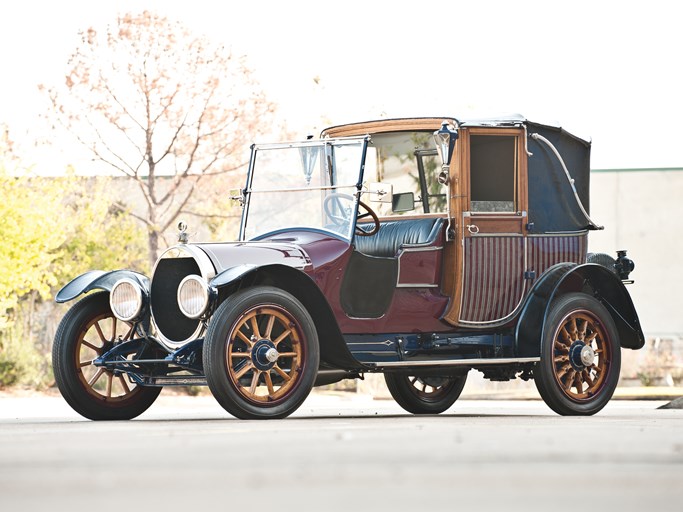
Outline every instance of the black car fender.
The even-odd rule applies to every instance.
[[[278,287],[293,295],[302,304],[312,317],[318,333],[322,367],[326,364],[336,368],[361,371],[365,366],[354,358],[348,349],[334,315],[332,309],[323,293],[310,276],[298,269],[280,264],[267,264],[263,265],[241,264],[224,270],[211,280],[210,285],[218,291],[218,296],[225,300],[229,300],[229,295],[225,296],[221,291],[227,289],[243,288],[249,286],[265,285]]]
[[[117,270],[108,272],[100,270],[92,270],[80,275],[61,288],[54,298],[57,303],[63,303],[71,301],[82,294],[97,289],[104,290],[110,292],[116,282],[123,278],[128,278],[138,283],[145,292],[149,295],[150,283],[149,278],[142,274],[131,270]]]
[[[629,293],[623,283],[616,274],[605,267],[597,264],[588,264],[562,263],[549,268],[534,285],[527,297],[516,326],[515,335],[518,357],[538,357],[540,353],[540,343],[544,336],[545,322],[554,298],[566,293],[579,292],[590,294],[599,300],[609,311],[615,323],[621,348],[638,349],[643,347],[645,340],[638,316]]]

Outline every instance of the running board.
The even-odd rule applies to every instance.
[[[526,358],[495,358],[473,359],[439,360],[401,361],[364,363],[371,367],[381,368],[408,367],[431,367],[454,366],[467,366],[472,367],[486,365],[497,365],[520,364],[535,363],[540,361],[540,357],[530,357]]]
[[[205,377],[183,376],[165,376],[161,377],[147,377],[143,379],[141,384],[144,386],[150,386],[154,387],[163,386],[206,386],[207,382]]]

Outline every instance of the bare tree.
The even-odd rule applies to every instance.
[[[59,121],[92,153],[95,160],[129,178],[142,193],[145,205],[120,204],[121,208],[147,226],[150,263],[154,263],[159,251],[163,232],[170,228],[180,213],[188,211],[200,184],[244,167],[247,145],[270,124],[274,108],[254,79],[243,57],[236,57],[227,49],[191,32],[182,24],[149,12],[123,15],[102,34],[91,27],[80,34],[81,40],[69,62],[64,85],[47,90]]]

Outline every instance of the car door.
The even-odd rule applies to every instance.
[[[469,128],[463,135],[462,147],[464,151],[461,191],[465,194],[459,232],[462,270],[458,324],[468,326],[490,326],[502,324],[514,313],[521,303],[526,290],[525,267],[527,208],[527,187],[526,154],[524,147],[524,130],[517,128]]]

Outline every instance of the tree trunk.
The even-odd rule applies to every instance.
[[[153,229],[149,229],[148,232],[149,263],[149,271],[151,275],[153,268],[159,254],[159,233]]]

